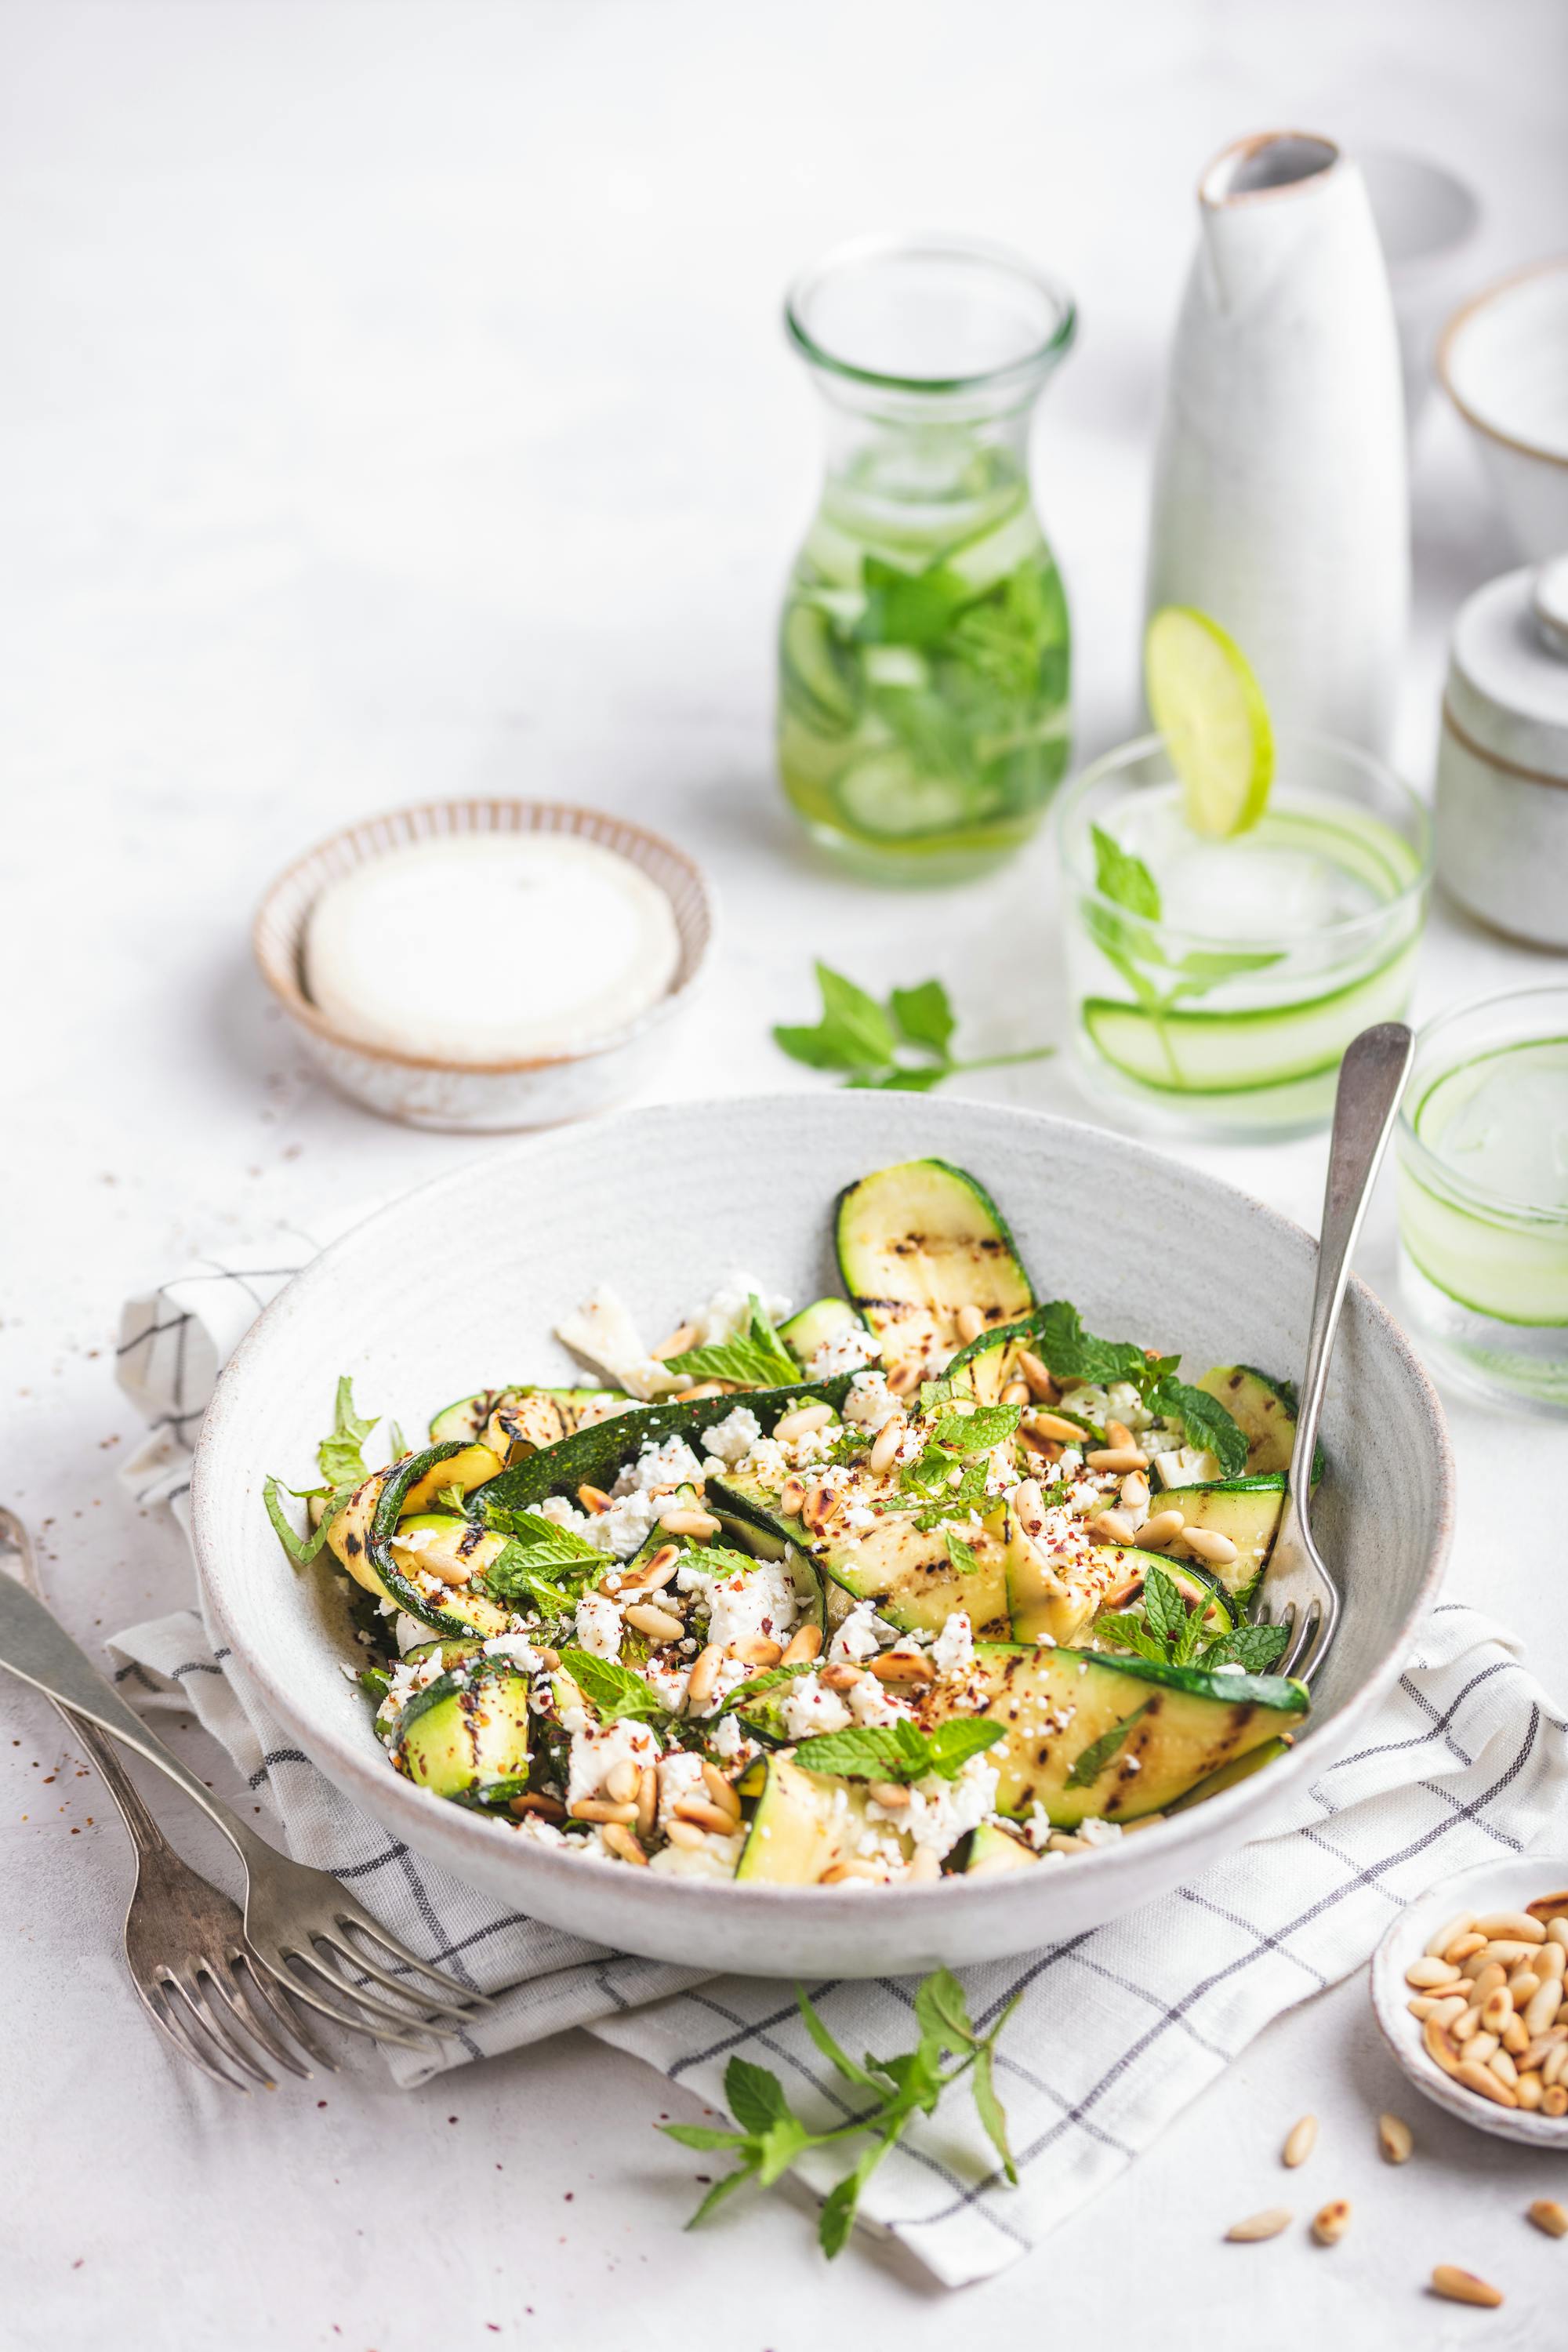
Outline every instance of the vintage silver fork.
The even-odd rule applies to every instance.
[[[427,2050],[430,2037],[457,2033],[476,2011],[490,2007],[489,2000],[404,1948],[325,1871],[310,1868],[278,1853],[197,1779],[126,1705],[35,1593],[12,1577],[0,1574],[0,1665],[36,1686],[73,1717],[81,1717],[142,1755],[194,1800],[231,1840],[247,1869],[243,1952],[258,1990],[268,1975],[291,1997],[348,2028],[409,2049]],[[383,1958],[404,1973],[391,1974]]]
[[[1310,1681],[1321,1667],[1335,1633],[1340,1609],[1339,1591],[1322,1561],[1310,1529],[1310,1475],[1330,1360],[1350,1274],[1350,1261],[1410,1067],[1415,1039],[1409,1027],[1391,1021],[1370,1027],[1353,1040],[1344,1055],[1337,1089],[1306,1363],[1300,1391],[1296,1431],[1281,1524],[1258,1591],[1256,1613],[1260,1620],[1284,1624],[1290,1638],[1275,1671]]]

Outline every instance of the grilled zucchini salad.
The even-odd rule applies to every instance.
[[[301,1538],[268,1481],[268,1509],[293,1559],[330,1548],[352,1581],[376,1722],[392,1766],[434,1794],[480,1810],[560,1851],[678,1875],[797,1885],[916,1881],[1018,1870],[1099,1846],[1228,1785],[1279,1752],[1306,1716],[1306,1689],[1270,1672],[1285,1636],[1246,1614],[1281,1512],[1294,1427],[1290,1391],[1247,1367],[1221,1367],[1189,1387],[1173,1355],[1089,1335],[1068,1303],[1039,1304],[1002,1215],[973,1176],[928,1159],[883,1170],[847,1188],[836,1205],[836,1244],[846,1294],[794,1313],[738,1280],[652,1353],[607,1288],[559,1327],[563,1340],[616,1385],[487,1390],[438,1413],[428,1446],[366,1474],[347,1382]]]

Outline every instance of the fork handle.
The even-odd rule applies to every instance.
[[[1371,1026],[1353,1039],[1343,1057],[1337,1090],[1306,1363],[1300,1392],[1296,1433],[1289,1477],[1289,1498],[1299,1522],[1305,1526],[1310,1501],[1311,1465],[1327,1382],[1329,1364],[1349,1278],[1351,1258],[1390,1135],[1413,1055],[1414,1034],[1404,1023],[1389,1022]]]
[[[225,1833],[247,1863],[251,1846],[262,1843],[132,1712],[42,1601],[13,1577],[0,1574],[0,1665],[38,1689],[64,1711],[79,1717],[137,1751],[184,1791]]]

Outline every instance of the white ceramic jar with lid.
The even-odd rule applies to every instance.
[[[1436,784],[1436,870],[1445,887],[1468,909],[1501,932],[1538,945],[1568,950],[1568,555],[1543,565],[1510,572],[1477,592],[1461,609],[1453,635],[1444,706]]]

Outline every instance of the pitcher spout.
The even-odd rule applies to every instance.
[[[1297,264],[1304,247],[1321,236],[1329,219],[1362,194],[1356,168],[1347,163],[1335,142],[1317,134],[1288,130],[1253,134],[1228,146],[1206,167],[1198,183],[1204,270],[1214,308],[1223,313],[1245,310]]]

